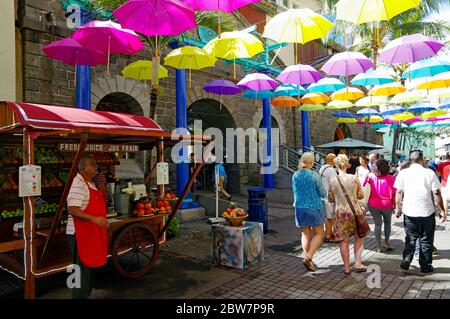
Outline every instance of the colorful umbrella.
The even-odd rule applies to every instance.
[[[123,76],[129,78],[137,80],[152,80],[152,61],[143,60],[139,60],[132,63],[125,67],[121,72]],[[159,79],[168,77],[168,71],[164,66],[160,66],[158,75]]]
[[[325,93],[334,92],[340,89],[345,88],[345,84],[343,82],[336,78],[330,78],[326,77],[328,78],[323,78],[321,79],[316,83],[311,84],[308,88],[308,92]]]
[[[407,35],[396,39],[387,44],[380,52],[379,60],[390,64],[405,63],[412,63],[435,55],[444,45],[440,42],[432,38],[419,34],[415,34],[411,35]]]
[[[343,101],[348,100],[356,100],[362,98],[365,94],[360,89],[353,87],[347,87],[333,93],[331,96],[332,101],[333,100],[339,100]]]
[[[425,77],[431,77],[438,74],[450,71],[450,61],[442,58],[433,57],[427,59],[421,60],[414,63],[409,66],[402,75],[402,78],[406,78],[411,79]]]
[[[357,75],[351,80],[351,84],[356,85],[364,86],[381,85],[394,82],[394,81],[393,77],[386,72],[378,69],[376,70],[371,69],[371,70],[366,71],[365,73],[361,73]]]
[[[402,113],[406,111],[403,107],[396,105],[382,105],[384,106],[380,106],[380,113],[383,117],[397,114]],[[390,123],[386,123],[384,124],[388,124]]]
[[[448,100],[446,100],[441,103],[438,107],[440,109],[450,109],[450,99]]]
[[[249,74],[242,79],[237,85],[242,89],[247,90],[260,91],[271,90],[275,89],[278,85],[278,83],[267,75],[262,73],[251,73],[253,74]]]
[[[235,95],[240,93],[241,91],[239,87],[234,83],[230,81],[224,80],[214,80],[214,81],[207,83],[203,88],[204,91],[210,93],[221,95]]]
[[[310,111],[320,111],[325,109],[325,107],[321,104],[302,104],[298,109],[298,110],[303,111],[309,112]]]
[[[447,113],[446,111],[439,109],[435,109],[437,110],[433,110],[422,113],[421,116],[422,119],[428,119],[437,118],[435,117],[446,115]]]
[[[333,111],[332,116],[342,118],[354,118],[353,114],[352,114],[348,112],[342,111],[336,111],[338,112],[334,112]]]
[[[408,91],[406,92],[397,94],[391,98],[390,103],[394,104],[409,103],[415,102],[423,100],[427,97],[426,95],[427,91]]]
[[[419,117],[415,117],[413,118],[407,119],[403,121],[401,121],[405,124],[411,124],[415,123],[422,122],[422,119],[418,118]]]
[[[269,90],[259,91],[248,90],[243,92],[243,96],[244,98],[261,100],[267,98],[272,98],[273,96],[273,91]]]
[[[359,122],[354,118],[337,118],[336,121],[337,123],[341,123],[352,124]]]
[[[340,0],[336,5],[336,19],[350,22],[355,24],[359,24],[371,22],[388,21],[399,14],[412,8],[416,7],[420,4],[421,0]]]
[[[359,99],[360,100],[356,101],[355,106],[360,107],[365,107],[376,106],[384,104],[388,102],[388,98],[385,96],[369,96]]]
[[[186,31],[197,27],[196,18],[194,10],[186,4],[178,0],[130,0],[118,8],[112,13],[123,27],[133,30],[147,36],[177,36]]]
[[[351,75],[362,73],[373,67],[373,63],[364,55],[362,53],[346,51],[341,53],[336,54],[329,60],[325,63],[321,69],[323,71],[328,75],[344,76],[347,77]]]
[[[375,116],[368,116],[361,118],[361,122],[364,124],[369,123],[373,124],[374,123],[379,123],[383,121],[383,119],[382,117],[378,115],[373,115]]]
[[[289,84],[284,84],[277,87],[277,88],[274,92],[275,97],[276,96],[301,96],[307,93],[306,89],[299,85]]]
[[[415,113],[420,113],[425,112],[439,110],[429,102],[428,103],[420,102],[419,102],[414,104],[408,108],[408,112]]]
[[[286,107],[290,108],[299,106],[300,104],[300,102],[296,99],[292,97],[286,96],[279,96],[277,97],[271,101],[271,105],[279,107]]]
[[[325,109],[346,109],[354,106],[354,104],[349,101],[345,100],[332,100],[334,101],[330,101],[325,107]]]
[[[326,95],[322,93],[306,93],[300,100],[300,102],[303,104],[322,104],[326,103],[330,101],[330,98]]]
[[[445,72],[436,75],[429,79],[427,77],[426,82],[422,80],[424,78],[420,78],[422,83],[421,83],[415,87],[418,89],[423,89],[430,90],[450,87],[450,72]]]
[[[107,56],[105,53],[98,50],[90,49],[86,48],[80,43],[77,40],[70,38],[60,40],[56,41],[44,46],[42,50],[45,52],[48,57],[56,60],[61,61],[66,64],[73,65],[86,65],[93,66],[107,63]]]
[[[396,114],[389,118],[395,121],[404,121],[414,119],[415,117],[412,113],[408,112],[404,112]]]
[[[291,65],[284,69],[276,79],[285,84],[290,84],[303,85],[307,84],[314,83],[321,79],[322,77],[318,71],[309,65],[299,64]]]
[[[442,89],[434,89],[430,91],[429,92],[430,97],[438,98],[439,99],[443,99],[450,98],[450,88],[446,88]],[[421,92],[424,90],[421,90],[417,92]],[[423,94],[425,94],[424,92]]]
[[[356,114],[360,116],[370,117],[373,116],[379,116],[380,114],[379,112],[374,109],[370,108],[365,108],[360,110],[356,113]]]
[[[374,87],[369,91],[369,95],[374,96],[391,96],[397,94],[402,93],[407,91],[406,87],[399,83],[386,83],[388,84],[379,85]]]

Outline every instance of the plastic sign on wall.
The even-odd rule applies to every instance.
[[[165,162],[161,162],[157,163],[157,171],[156,173],[157,177],[157,185],[164,185],[169,184],[169,164]]]
[[[41,196],[41,167],[33,165],[28,165],[19,167],[19,197],[37,196]]]

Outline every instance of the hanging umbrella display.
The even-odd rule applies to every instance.
[[[356,114],[360,116],[368,117],[375,116],[379,116],[380,114],[381,113],[375,110],[376,109],[369,108],[366,108],[359,110]]]
[[[402,78],[408,79],[412,79],[424,77],[431,77],[438,74],[450,71],[450,61],[440,58],[433,57],[427,59],[421,60],[414,63],[409,66],[402,75]]]
[[[374,116],[370,116],[362,117],[361,120],[361,124],[365,124],[369,123],[370,124],[379,123],[383,121],[383,118],[381,116],[377,115],[372,115]]]
[[[264,100],[262,99],[268,98],[272,98],[273,96],[273,91],[268,90],[258,91],[248,90],[243,92],[243,97],[249,99]]]
[[[303,111],[309,112],[312,111],[320,111],[325,109],[325,107],[321,104],[302,104],[298,109],[298,110]]]
[[[379,0],[375,1],[361,0],[340,0],[336,5],[336,20],[342,20],[356,24],[368,23],[369,22],[388,21],[399,14],[412,8],[416,7],[420,4],[421,0]]]
[[[336,54],[322,66],[321,70],[325,72],[328,75],[332,75],[348,77],[348,76],[357,74],[365,72],[369,69],[373,67],[373,63],[364,55],[362,53],[346,51],[341,53]]]
[[[125,67],[121,72],[124,77],[146,82],[148,80],[153,80],[153,68],[152,61],[139,60],[132,63]],[[164,78],[168,77],[168,70],[164,67],[160,65],[158,72],[158,79]],[[144,96],[148,95],[147,94],[147,86],[145,83],[144,88]]]
[[[440,109],[450,109],[450,99],[448,100],[446,100],[441,103],[438,107]]]
[[[290,108],[299,106],[300,104],[299,100],[296,99],[292,97],[286,96],[279,96],[277,97],[271,101],[271,105],[278,107],[285,107]]]
[[[297,47],[297,44],[304,44],[317,39],[325,38],[333,26],[333,24],[325,18],[308,8],[302,9],[291,9],[278,14],[269,20],[264,29],[263,37],[267,38],[279,43],[294,43],[294,60],[296,64],[298,60]]]
[[[383,105],[381,106],[380,107],[380,114],[384,117],[393,115],[405,112],[406,111],[403,107],[396,105]],[[388,124],[387,122],[386,124]]]
[[[395,121],[404,121],[414,119],[415,117],[412,113],[408,112],[403,112],[391,116],[390,119],[394,120]]]
[[[420,117],[423,119],[430,119],[445,115],[448,113],[444,110],[438,109],[435,110],[433,110],[422,113]]]
[[[307,84],[314,83],[321,79],[322,75],[315,69],[309,65],[299,64],[289,66],[282,71],[276,78],[279,81],[285,84],[305,85]]]
[[[278,83],[267,75],[262,73],[253,73],[246,76],[240,81],[237,84],[241,89],[248,90],[258,91],[273,90],[278,86]]]
[[[424,100],[427,96],[426,97],[426,92],[420,91],[408,91],[406,92],[397,94],[391,98],[390,103],[395,104],[410,103],[419,101]]]
[[[419,78],[419,79],[421,83],[417,85],[418,84],[415,85],[417,89],[431,90],[436,89],[442,88],[446,88],[450,87],[450,72],[443,72],[445,73],[440,73],[434,76],[429,79],[428,78],[424,81],[423,82],[423,78]]]
[[[194,10],[186,4],[178,0],[130,0],[115,10],[112,14],[124,28],[130,29],[149,37],[154,36],[177,36],[186,31],[197,27],[196,19]]]
[[[421,113],[425,112],[439,110],[431,103],[429,103],[419,102],[414,104],[408,108],[408,112],[415,113]]]
[[[198,70],[208,67],[214,66],[217,60],[216,58],[210,55],[204,50],[200,48],[192,46],[186,46],[179,48],[172,51],[164,58],[165,65],[171,66],[177,69],[189,69],[189,88],[191,84],[191,69]]]
[[[325,109],[346,109],[354,106],[354,104],[349,101],[345,100],[332,100],[334,101],[330,101],[325,107]]]
[[[357,100],[361,98],[365,95],[360,89],[353,87],[347,87],[333,93],[331,96],[332,101],[333,100],[339,100],[343,101],[348,100]]]
[[[435,56],[438,51],[444,46],[444,44],[432,38],[419,34],[415,34],[411,35],[407,35],[396,39],[389,42],[380,52],[379,60],[389,64],[407,63],[411,63],[430,57]]]
[[[366,86],[381,85],[394,82],[394,81],[393,77],[386,72],[378,69],[376,70],[371,69],[363,73],[358,74],[352,79],[350,83],[354,85]]]
[[[358,122],[355,118],[337,118],[336,121],[336,123],[343,123],[350,124],[354,124]]]
[[[323,78],[321,79],[316,83],[311,84],[308,88],[308,92],[325,93],[334,92],[341,89],[346,87],[344,83],[338,79],[336,78],[332,78],[326,77],[328,78]]]
[[[450,98],[450,88],[445,88],[443,89],[434,89],[429,91],[429,93],[430,97],[439,99],[443,99]],[[421,92],[424,90],[420,90],[417,92]],[[423,94],[425,94],[424,92]]]
[[[107,74],[109,74],[109,68],[110,54],[133,54],[145,48],[143,44],[140,40],[138,36],[134,31],[122,28],[120,24],[110,21],[90,21],[79,28],[71,37],[76,40],[86,48],[101,51],[108,54]]]
[[[407,91],[406,87],[399,83],[386,83],[388,84],[378,85],[374,87],[369,91],[369,95],[374,96],[390,96],[405,92]]]
[[[306,93],[300,100],[300,102],[303,104],[324,104],[329,102],[330,100],[330,98],[326,95],[322,93]]]
[[[345,111],[336,111],[338,112],[333,112],[332,115],[333,117],[346,118],[354,118],[353,114],[350,113]]]
[[[388,102],[388,98],[385,96],[370,96],[359,99],[360,100],[356,101],[355,106],[358,107],[367,107],[376,106],[380,105],[385,104]]]
[[[277,88],[274,92],[275,97],[276,96],[301,96],[307,93],[307,90],[300,85],[288,84],[284,84],[277,87]]]
[[[239,87],[234,83],[230,81],[224,80],[214,80],[214,81],[207,83],[203,88],[204,91],[208,93],[216,94],[220,96],[220,108],[222,108],[222,96],[225,95],[235,95],[240,93],[241,91]]]

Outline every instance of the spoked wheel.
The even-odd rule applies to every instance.
[[[126,278],[137,278],[142,276],[149,272],[153,266],[159,254],[159,242],[154,234],[150,225],[143,223],[133,223],[122,230],[114,241],[112,248],[112,259],[115,267],[119,274]]]

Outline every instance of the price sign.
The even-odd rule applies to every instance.
[[[41,196],[41,167],[33,165],[28,165],[19,167],[19,197],[37,196]]]
[[[157,185],[164,185],[169,184],[169,164],[164,162],[159,162],[161,163],[157,163]]]

